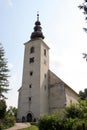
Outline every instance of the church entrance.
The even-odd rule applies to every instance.
[[[27,122],[32,122],[32,115],[33,114],[29,113],[27,115]]]

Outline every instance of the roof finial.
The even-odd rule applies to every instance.
[[[37,11],[37,21],[39,21],[39,11]]]
[[[33,39],[40,38],[44,39],[44,36],[42,32],[42,27],[40,26],[41,24],[39,20],[39,10],[37,13],[37,21],[35,23],[34,32],[32,32],[31,37],[31,41]]]

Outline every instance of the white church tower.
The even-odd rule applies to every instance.
[[[43,41],[44,37],[42,31],[41,24],[39,20],[39,14],[37,14],[37,20],[35,23],[34,32],[31,34],[30,41],[29,41],[24,44],[25,46],[24,59],[23,74],[22,81],[22,85],[20,89],[19,90],[18,108],[18,112],[17,119],[20,121],[31,121],[38,118],[41,115],[48,113],[49,109],[48,96],[48,79],[49,61],[49,48],[45,42]]]

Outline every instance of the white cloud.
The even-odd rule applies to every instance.
[[[79,91],[85,89],[83,88],[87,88],[87,62],[81,57],[83,57],[81,53],[82,52],[80,48],[81,47],[75,47],[77,48],[71,47],[67,48],[62,48],[63,52],[62,50],[63,53],[61,55],[57,54],[59,53],[51,54],[51,67],[52,71],[54,71],[58,76],[59,77],[66,83],[76,91],[79,92]]]

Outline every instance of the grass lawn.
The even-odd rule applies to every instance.
[[[20,130],[39,130],[37,126],[31,125],[30,127],[23,129]]]

